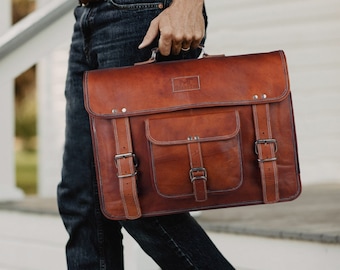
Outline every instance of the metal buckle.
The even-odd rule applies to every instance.
[[[115,158],[115,163],[116,167],[118,166],[117,163],[118,160],[121,159],[125,159],[131,157],[133,158],[133,162],[136,169],[139,165],[139,163],[137,158],[135,154],[133,153],[122,153],[124,154],[119,154],[115,155],[114,160]]]
[[[118,169],[118,165],[117,163],[119,159],[133,158],[134,167],[137,168],[139,164],[135,154],[133,153],[122,153],[124,154],[119,154],[115,155],[114,160],[115,158],[115,164]],[[117,174],[117,177],[120,178],[124,178],[136,176],[138,172],[136,169],[133,173],[129,174],[121,175]]]
[[[258,154],[258,145],[261,144],[266,144],[273,143],[274,145],[274,152],[275,154],[278,150],[277,142],[276,139],[260,139],[256,141],[255,142],[255,153]]]
[[[199,168],[194,168],[190,169],[189,173],[191,182],[194,182],[196,180],[205,180],[206,182],[207,178],[207,173],[206,169],[202,167],[197,167]],[[203,172],[203,175],[201,176],[194,176],[195,171],[196,172]]]
[[[262,159],[257,159],[259,163],[260,161],[260,163],[269,162],[276,161],[277,159],[275,156],[274,158]]]
[[[130,174],[120,175],[117,174],[117,177],[120,178],[124,178],[136,176],[138,172],[137,171],[136,169],[134,172]]]

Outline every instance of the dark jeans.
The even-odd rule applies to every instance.
[[[165,7],[169,5],[170,0],[106,0],[108,1],[74,9],[76,19],[70,52],[69,65],[65,93],[67,101],[66,112],[66,137],[63,161],[62,180],[58,187],[58,201],[60,213],[69,234],[69,238],[66,248],[68,270],[123,269],[123,250],[121,229],[122,225],[140,245],[147,254],[151,256],[162,269],[182,270],[187,269],[233,269],[216,248],[203,230],[189,214],[183,214],[119,222],[106,219],[101,213],[98,198],[88,116],[84,108],[83,99],[82,78],[84,71],[88,70],[131,65],[137,62],[144,61],[150,57],[150,49],[158,44],[153,44],[148,48],[141,50],[137,48],[148,28],[150,21],[162,11],[160,3]],[[176,58],[197,56],[198,51],[192,51]]]

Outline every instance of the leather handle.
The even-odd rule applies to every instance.
[[[157,61],[157,53],[159,52],[159,48],[158,47],[154,47],[156,48],[151,49],[151,57],[147,60],[146,61],[138,62],[134,64],[135,66],[149,64],[158,62]],[[198,49],[199,47],[202,50],[203,54],[203,58],[210,57],[218,57],[225,56],[224,54],[220,55],[210,55],[205,52],[204,47],[203,45],[199,45]]]
[[[156,47],[152,49],[151,52],[151,56],[148,60],[140,62],[138,62],[134,64],[135,66],[140,65],[149,64],[157,62],[157,59],[156,59],[158,51],[159,51],[158,47]]]

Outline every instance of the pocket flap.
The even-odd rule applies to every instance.
[[[157,145],[187,144],[190,140],[194,139],[196,142],[200,142],[220,140],[226,140],[236,136],[238,134],[240,127],[239,115],[237,111],[226,111],[228,112],[223,112],[200,115],[194,115],[180,116],[168,118],[163,118],[147,119],[145,122],[147,139]]]

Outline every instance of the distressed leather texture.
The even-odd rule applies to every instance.
[[[298,197],[301,192],[300,175],[293,109],[286,60],[283,50],[274,52],[234,56],[213,56],[200,59],[157,63],[128,67],[89,71],[84,74],[84,96],[86,109],[89,113],[101,208],[107,218],[117,220],[132,219],[190,211],[290,201]]]

